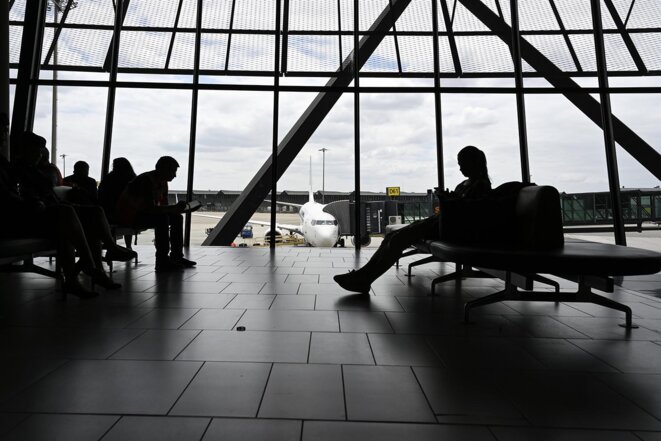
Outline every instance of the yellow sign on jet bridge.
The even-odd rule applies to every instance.
[[[387,195],[392,197],[395,196],[400,196],[400,187],[387,187],[386,190]]]

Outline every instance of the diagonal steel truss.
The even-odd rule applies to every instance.
[[[259,206],[266,198],[271,188],[271,178],[273,157],[269,157],[225,215],[204,241],[202,245],[229,245],[235,238]],[[276,178],[281,177],[342,95],[341,91],[320,92],[310,105],[278,146]],[[367,34],[361,38],[358,47],[353,49],[358,51],[359,66],[354,66],[354,52],[350,53],[344,61],[336,76],[327,82],[326,87],[330,89],[337,88],[346,88],[354,79],[355,70],[359,71],[409,4],[411,0],[393,0],[382,12],[372,25]]]
[[[521,55],[524,60],[541,74],[572,103],[597,125],[603,129],[601,109],[600,103],[584,90],[567,74],[562,71],[531,44],[521,39]],[[661,155],[651,146],[619,119],[613,116],[614,133],[616,142],[642,165],[661,181]],[[490,30],[507,44],[511,41],[512,30],[509,25],[479,0],[459,0],[466,8],[486,25]]]

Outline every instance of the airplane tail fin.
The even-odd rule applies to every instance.
[[[309,175],[309,202],[314,202],[313,188],[312,185],[312,155],[310,155]]]

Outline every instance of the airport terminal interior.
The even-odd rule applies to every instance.
[[[661,441],[661,273],[610,277],[557,274],[516,274],[548,301],[528,301],[525,296],[474,308],[466,321],[464,305],[515,284],[510,273],[466,274],[432,286],[433,280],[461,269],[460,264],[440,259],[409,268],[429,253],[407,255],[372,284],[368,293],[347,292],[332,277],[365,265],[384,236],[366,247],[363,227],[345,231],[346,247],[291,245],[231,246],[266,200],[273,211],[283,182],[307,183],[308,158],[303,155],[328,127],[348,135],[342,191],[361,201],[361,191],[383,191],[391,182],[372,181],[370,146],[360,129],[370,133],[381,121],[369,113],[369,96],[384,96],[392,109],[406,111],[411,96],[428,96],[428,121],[407,119],[424,128],[429,188],[454,186],[457,120],[444,110],[464,100],[506,98],[507,127],[473,125],[496,139],[501,129],[516,148],[487,150],[487,156],[509,159],[489,162],[500,181],[538,182],[578,195],[582,188],[565,188],[560,173],[545,175],[546,160],[563,164],[577,182],[589,181],[567,151],[538,151],[538,136],[597,140],[589,156],[604,177],[598,204],[587,210],[588,199],[563,200],[565,244],[587,241],[661,252],[661,160],[656,107],[644,108],[661,94],[661,8],[652,0],[150,0],[10,0],[2,5],[2,111],[10,116],[11,137],[30,129],[47,137],[56,164],[74,143],[66,97],[57,109],[57,91],[91,97],[84,112],[100,116],[94,130],[76,126],[81,141],[92,131],[98,142],[78,150],[100,177],[108,173],[114,157],[133,153],[153,158],[176,151],[169,138],[143,153],[125,143],[155,111],[152,101],[160,95],[178,99],[168,106],[185,109],[180,192],[189,201],[213,173],[236,173],[233,200],[221,219],[200,220],[187,214],[185,255],[198,265],[173,273],[157,273],[151,232],[140,234],[134,248],[139,258],[105,267],[122,287],[85,300],[62,294],[62,283],[49,275],[14,271],[26,260],[52,272],[59,269],[51,252],[11,258],[0,238],[0,440],[108,441],[113,440],[242,441],[264,440]],[[215,161],[236,161],[230,147],[209,148],[206,124],[222,112],[222,98],[238,104],[256,98],[268,120],[259,129],[264,146],[244,170],[214,169]],[[587,288],[632,310],[632,326],[625,326],[625,313],[593,303],[571,301],[569,294]],[[555,117],[546,107],[584,118],[575,133],[544,125]],[[239,123],[223,126],[214,135],[246,148]],[[366,212],[352,209],[351,225],[364,225]],[[151,122],[148,129],[169,137],[169,127]],[[628,182],[645,182],[647,189],[620,190]],[[399,151],[396,167],[407,170],[407,155]],[[13,143],[0,153],[11,159],[19,147]],[[265,216],[269,228],[276,228],[276,216]],[[328,159],[341,151],[339,145],[328,148]],[[414,161],[415,147],[402,148]],[[292,106],[291,94],[304,98]],[[306,177],[297,182],[292,170]]]

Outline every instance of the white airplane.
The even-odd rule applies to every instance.
[[[309,200],[304,204],[299,204],[284,202],[277,202],[277,204],[298,207],[299,209],[298,213],[301,220],[300,225],[295,225],[276,223],[276,235],[281,234],[279,230],[283,230],[303,236],[306,245],[316,247],[333,247],[339,243],[339,227],[337,219],[332,215],[324,211],[325,204],[321,204],[314,201],[313,193],[310,185],[309,196]],[[270,222],[256,221],[251,219],[247,224],[252,224],[266,226],[270,227]],[[220,217],[198,213],[193,213],[193,215],[205,217],[219,218]],[[310,183],[311,185],[311,169],[310,171]],[[266,235],[271,235],[270,230]]]
[[[332,215],[322,210],[326,205],[315,202],[311,190],[309,193],[309,201],[304,204],[298,204],[283,202],[276,202],[281,205],[287,205],[299,208],[300,225],[296,225],[276,223],[276,235],[281,234],[281,230],[283,230],[303,236],[306,245],[316,247],[334,247],[339,241],[339,228],[337,219]],[[270,222],[257,221],[251,219],[248,224],[252,224],[270,227]],[[209,215],[197,212],[192,214],[196,216],[220,219],[220,216]],[[269,236],[272,232],[268,231],[265,236]]]

